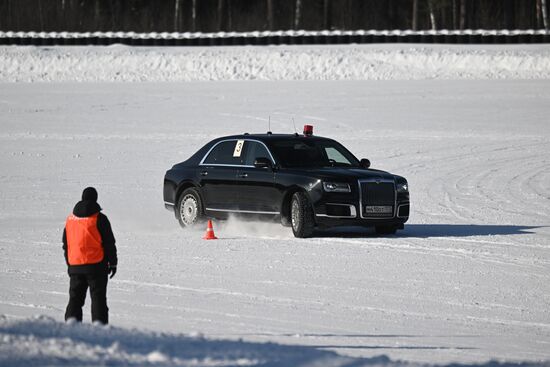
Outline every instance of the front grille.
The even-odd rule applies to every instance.
[[[366,205],[394,205],[395,201],[395,188],[394,184],[390,182],[382,182],[378,183],[374,182],[364,182],[361,184],[363,204]]]
[[[393,182],[384,181],[380,182],[372,181],[361,182],[361,202],[363,210],[363,217],[394,217],[395,195],[396,195],[395,186]],[[384,209],[391,206],[391,212],[386,212]],[[367,207],[371,207],[371,211],[366,211]],[[372,212],[374,211],[381,211],[379,212]]]

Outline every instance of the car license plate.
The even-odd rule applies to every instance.
[[[389,214],[393,213],[393,207],[391,206],[365,206],[365,213],[370,214]]]

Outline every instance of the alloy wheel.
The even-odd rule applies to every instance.
[[[296,230],[298,229],[300,218],[300,211],[299,204],[297,200],[293,200],[291,206],[291,220],[293,229]]]
[[[198,206],[197,199],[193,195],[189,194],[183,198],[181,202],[180,213],[182,223],[186,225],[186,226],[191,225],[196,221],[198,214]]]

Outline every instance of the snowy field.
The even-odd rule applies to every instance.
[[[503,65],[517,59],[525,68],[519,73],[512,68],[493,75],[476,74],[475,70],[490,69],[482,62],[468,65],[473,74],[451,77],[454,63],[440,70],[442,78],[413,73],[390,80],[336,80],[210,81],[125,83],[77,82],[62,56],[42,73],[67,77],[45,83],[9,83],[31,56],[38,61],[66,50],[8,47],[0,48],[0,168],[0,365],[174,365],[197,366],[256,365],[285,366],[340,366],[430,364],[484,364],[491,360],[541,366],[550,366],[550,78],[550,67],[529,70],[521,57],[536,59],[529,65],[541,65],[550,53],[550,46],[490,48],[490,52],[508,56]],[[269,115],[273,132],[294,132],[293,125],[314,124],[316,134],[337,139],[359,157],[369,158],[374,166],[409,178],[412,206],[410,222],[395,236],[381,237],[356,228],[321,233],[309,240],[294,239],[290,230],[277,224],[236,221],[214,223],[218,241],[202,241],[203,228],[184,232],[163,205],[162,186],[164,170],[185,159],[213,137],[242,132],[266,132]],[[61,324],[68,296],[68,279],[60,243],[64,221],[85,187],[91,185],[99,190],[99,202],[112,222],[119,251],[119,271],[108,287],[112,327]],[[111,52],[112,48],[80,48],[78,55]],[[134,65],[132,48],[118,62]],[[462,48],[464,54],[486,54],[480,47]],[[405,64],[384,66],[396,76]],[[158,70],[150,69],[143,79],[156,80]],[[345,55],[345,46],[323,49]],[[350,48],[350,54],[368,51],[368,47]],[[328,69],[326,79],[342,79]],[[9,56],[13,67],[11,75],[5,69]],[[281,73],[294,73],[292,62]],[[85,309],[85,322],[89,324],[89,302]],[[398,45],[384,52],[399,53]],[[457,49],[440,49],[442,56]],[[179,52],[159,48],[157,53]],[[411,57],[403,45],[404,58]]]

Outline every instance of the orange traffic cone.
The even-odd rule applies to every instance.
[[[212,222],[212,220],[208,220],[208,223],[206,232],[203,238],[203,239],[208,240],[210,240],[217,239],[217,238],[214,233]]]

